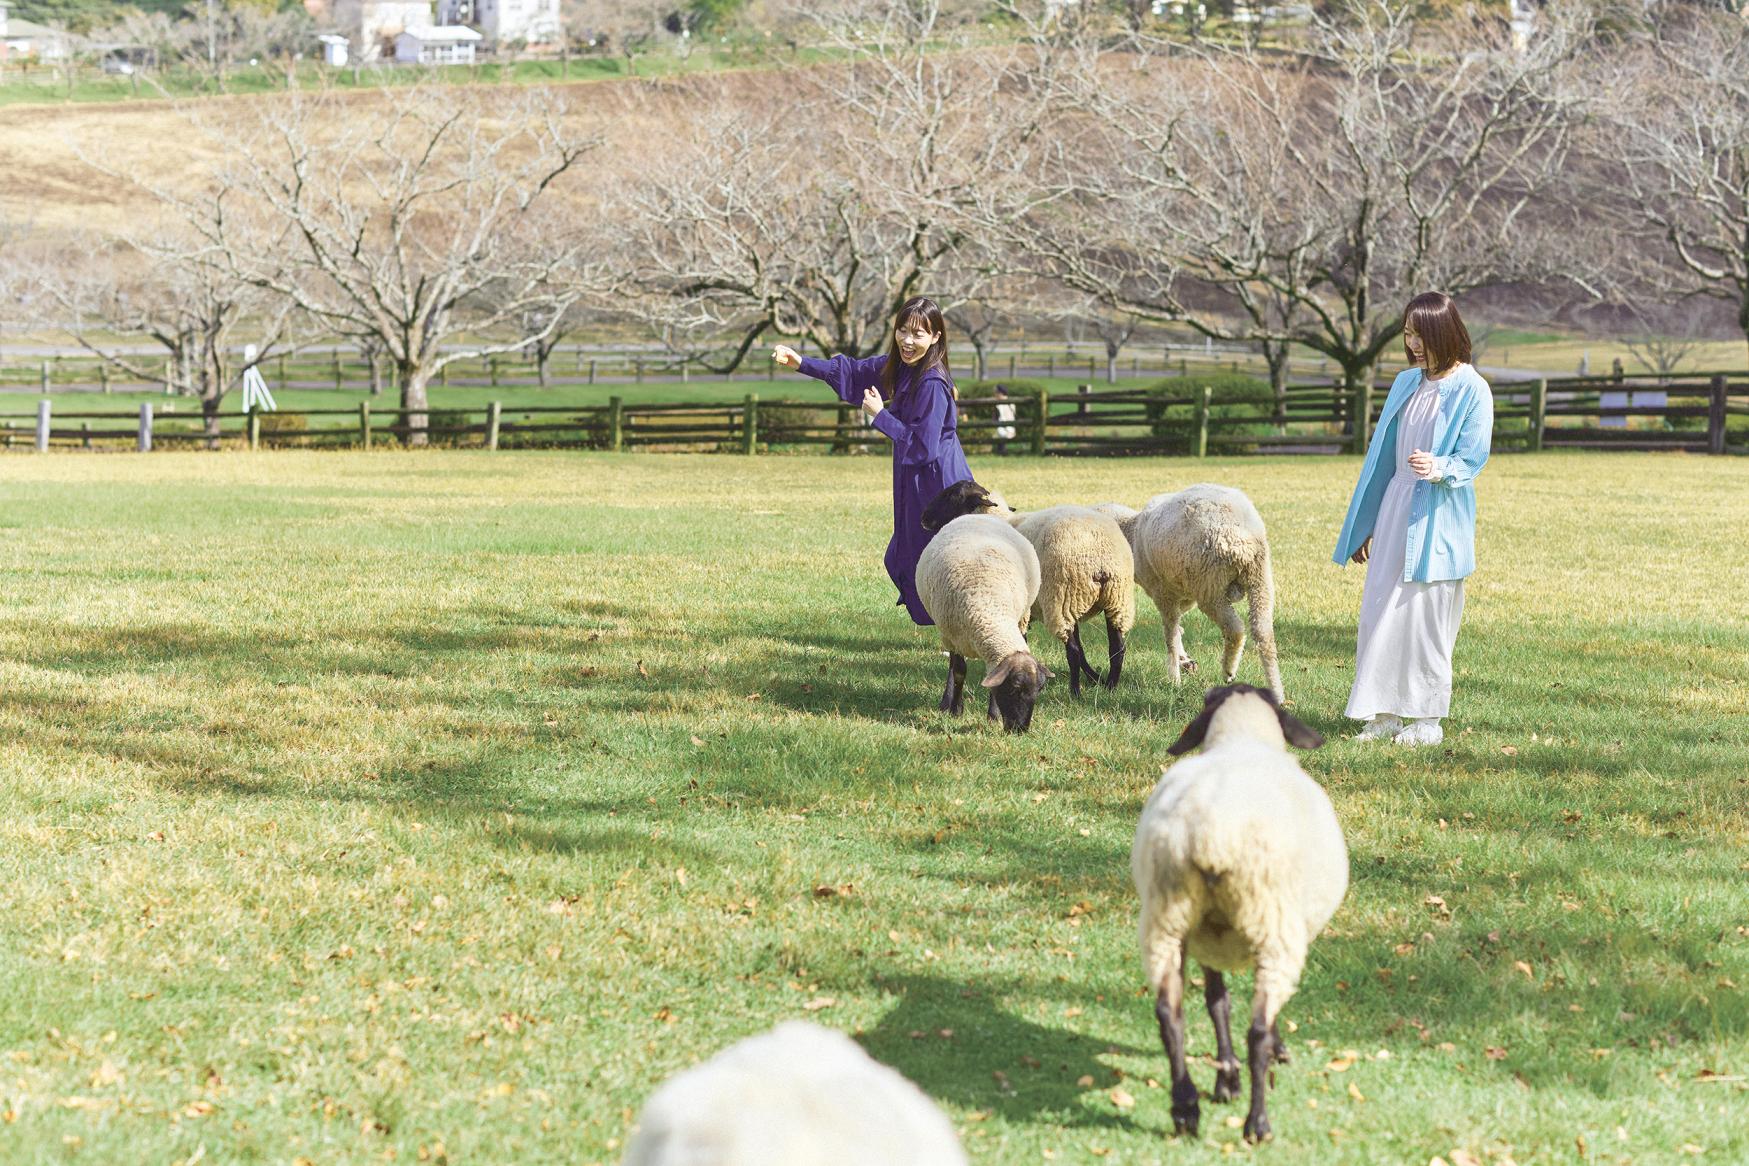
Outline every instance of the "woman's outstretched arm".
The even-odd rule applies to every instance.
[[[876,387],[886,358],[884,354],[858,360],[844,355],[839,355],[826,359],[802,357],[787,345],[777,345],[773,351],[773,360],[783,366],[793,368],[808,376],[824,381],[843,402],[859,406],[866,388]]]

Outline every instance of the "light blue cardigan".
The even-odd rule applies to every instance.
[[[1488,382],[1470,365],[1444,378],[1438,390],[1438,411],[1428,449],[1435,459],[1433,477],[1414,484],[1404,562],[1403,582],[1432,582],[1465,578],[1475,570],[1475,495],[1473,483],[1490,455],[1494,403]],[[1396,424],[1402,408],[1420,385],[1425,374],[1416,367],[1400,373],[1393,382],[1371,440],[1332,559],[1343,566],[1373,532],[1385,490],[1395,472]]]

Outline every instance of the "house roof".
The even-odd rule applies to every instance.
[[[64,39],[66,34],[34,22],[17,18],[9,18],[6,26],[5,37],[10,40],[31,38]]]
[[[475,42],[483,39],[483,35],[476,30],[460,25],[414,27],[405,29],[398,35],[410,37],[426,43],[436,44],[445,43]]]

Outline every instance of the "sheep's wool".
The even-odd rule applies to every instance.
[[[623,1163],[627,1166],[965,1166],[966,1161],[950,1122],[923,1092],[895,1071],[875,1061],[843,1034],[804,1022],[787,1022],[767,1033],[744,1040],[664,1084],[647,1103]]]

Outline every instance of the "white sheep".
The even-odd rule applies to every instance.
[[[960,515],[980,513],[1001,516],[1034,546],[1041,565],[1041,584],[1035,610],[1052,636],[1065,647],[1071,695],[1079,697],[1082,675],[1113,690],[1119,682],[1126,648],[1125,640],[1135,623],[1134,557],[1124,532],[1112,518],[1084,506],[1057,506],[1030,512],[1013,512],[998,495],[970,480],[946,488],[926,509],[921,521],[929,529]],[[1104,680],[1088,661],[1079,636],[1079,621],[1097,613],[1104,615],[1108,638],[1108,668]]]
[[[1271,693],[1284,700],[1273,623],[1273,581],[1268,541],[1262,518],[1248,498],[1238,489],[1201,483],[1151,499],[1140,512],[1124,516],[1127,509],[1111,502],[1094,508],[1115,518],[1130,540],[1134,555],[1136,582],[1160,610],[1168,651],[1169,675],[1176,686],[1183,671],[1195,671],[1196,664],[1183,649],[1181,619],[1195,605],[1220,627],[1224,638],[1223,683],[1233,682],[1246,639],[1246,627],[1233,604],[1247,598],[1250,629]]]
[[[1297,988],[1309,945],[1337,909],[1347,889],[1349,856],[1329,798],[1286,750],[1287,744],[1315,749],[1323,737],[1279,707],[1272,694],[1245,684],[1209,689],[1203,710],[1168,751],[1176,756],[1202,745],[1201,755],[1179,761],[1164,772],[1143,808],[1132,851],[1131,870],[1141,901],[1139,938],[1148,981],[1157,991],[1155,1011],[1172,1076],[1172,1114],[1176,1129],[1195,1136],[1199,1118],[1198,1094],[1186,1070],[1183,1002],[1186,958],[1195,957],[1205,973],[1205,1003],[1216,1029],[1218,1070],[1212,1099],[1225,1102],[1239,1096],[1239,1070],[1229,1028],[1230,1004],[1222,972],[1256,969],[1248,1042],[1251,1097],[1243,1135],[1256,1142],[1271,1132],[1265,1108],[1268,1065],[1287,1058],[1275,1025],[1278,1014]]]
[[[897,1072],[875,1061],[843,1034],[804,1022],[792,1021],[732,1046],[708,1061],[669,1080],[646,1103],[624,1158],[624,1166],[888,1166],[964,1166],[966,1159],[950,1122],[924,1093]]]
[[[945,523],[922,551],[915,573],[918,594],[940,633],[942,644],[949,654],[949,675],[940,708],[956,715],[962,712],[967,656],[977,656],[986,663],[983,686],[990,690],[989,715],[1010,731],[1023,732],[1030,726],[1034,704],[1051,675],[1029,651],[1025,635],[1040,586],[1039,559],[1030,543],[998,517],[970,514]]]

